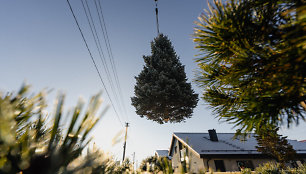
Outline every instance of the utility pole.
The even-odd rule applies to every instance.
[[[133,152],[133,170],[135,170],[135,152]]]
[[[127,132],[129,125],[129,124],[127,121],[125,127],[126,127],[125,138],[123,148],[123,155],[122,164],[124,162],[125,158],[126,144],[127,136]]]

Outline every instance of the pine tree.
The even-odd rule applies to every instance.
[[[191,83],[187,83],[186,73],[185,75],[184,67],[180,62],[178,57],[175,52],[171,43],[167,36],[161,34],[154,39],[154,40],[151,44],[151,51],[152,55],[148,56],[143,56],[145,65],[138,77],[136,77],[135,96],[131,98],[132,104],[136,109],[136,113],[142,117],[146,117],[147,119],[155,121],[161,124],[168,122],[180,122],[191,117],[193,110],[196,106],[198,101],[198,95],[194,93],[191,87]]]
[[[210,11],[200,16],[198,26],[195,30],[195,37],[194,41],[202,55],[197,61],[201,71],[197,79],[198,84],[203,88],[203,98],[214,110],[217,117],[225,120],[240,128],[240,132],[250,132],[255,129],[259,129],[263,125],[274,125],[278,126],[286,122],[289,128],[293,123],[298,124],[300,120],[305,120],[306,102],[306,72],[305,21],[306,21],[304,1],[274,0],[276,1],[264,0],[229,0],[224,5],[222,1],[216,0],[214,5],[210,6]]]
[[[268,155],[272,157],[278,162],[280,163],[282,168],[286,167],[285,166],[285,163],[290,161],[291,160],[295,160],[297,155],[295,150],[293,149],[292,145],[289,144],[286,138],[288,137],[283,137],[276,132],[280,129],[278,128],[269,128],[267,129],[263,128],[259,130],[261,131],[257,131],[257,135],[255,136],[257,140],[258,144],[256,147],[258,151]]]
[[[47,107],[46,97],[43,91],[38,94],[29,94],[29,86],[25,84],[18,93],[10,93],[3,95],[0,91],[0,174],[7,174],[17,173],[30,174],[43,174],[72,173],[77,173],[83,170],[93,170],[93,166],[98,165],[95,160],[102,157],[100,153],[88,151],[87,155],[82,160],[76,161],[82,157],[82,153],[84,149],[88,147],[88,144],[91,140],[89,134],[93,128],[101,118],[103,113],[98,117],[96,116],[102,102],[100,98],[100,94],[92,97],[86,109],[85,103],[80,100],[77,105],[73,108],[65,115],[63,114],[64,98],[63,94],[58,96],[55,109],[54,116],[49,120],[45,111]],[[63,120],[64,116],[66,118],[64,123]]]

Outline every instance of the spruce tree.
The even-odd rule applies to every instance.
[[[283,137],[276,132],[280,129],[278,128],[264,128],[257,131],[256,130],[257,134],[255,137],[257,139],[258,145],[256,147],[258,151],[268,155],[275,159],[276,161],[280,163],[282,168],[285,168],[285,163],[290,161],[291,160],[295,160],[297,156],[296,152],[293,148],[288,142],[286,138],[288,137]]]
[[[134,91],[135,92],[135,96],[131,98],[132,104],[136,109],[136,113],[142,117],[146,117],[147,119],[155,121],[161,124],[168,122],[168,121],[172,123],[184,121],[186,118],[190,118],[193,112],[193,108],[196,107],[198,100],[198,95],[194,93],[190,83],[187,83],[187,80],[183,65],[180,62],[169,39],[164,35],[160,33],[151,44],[151,51],[152,55],[143,57],[145,64],[143,69],[136,79],[136,83]]]

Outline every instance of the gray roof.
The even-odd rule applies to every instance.
[[[174,133],[173,137],[177,139],[194,150],[194,151],[200,155],[210,155],[215,154],[213,155],[224,154],[261,154],[257,150],[255,146],[257,146],[257,142],[253,134],[249,134],[251,135],[246,141],[242,141],[238,139],[233,139],[235,133],[217,133],[218,138],[218,142],[211,141],[208,133]],[[301,142],[294,140],[288,140],[288,141],[298,153],[306,153],[306,142]],[[173,143],[172,141],[171,147]]]
[[[168,157],[168,150],[156,150],[156,153],[158,157]]]

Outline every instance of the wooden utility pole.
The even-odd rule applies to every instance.
[[[135,152],[133,152],[133,170],[135,170]]]
[[[125,158],[126,145],[127,137],[127,132],[129,125],[129,124],[127,121],[125,127],[126,127],[125,138],[123,148],[123,155],[122,164],[124,162]]]

